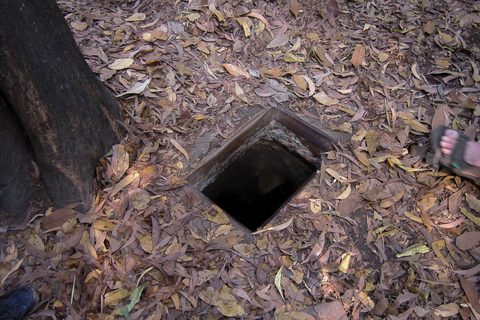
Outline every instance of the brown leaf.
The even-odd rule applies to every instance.
[[[288,34],[282,34],[277,36],[268,44],[267,49],[269,49],[281,47],[287,44],[290,39],[290,38]]]
[[[347,317],[345,313],[345,310],[341,302],[337,301],[332,302],[322,303],[314,306],[313,308],[315,312],[315,316],[316,316],[320,319],[324,318],[334,320],[347,320]]]
[[[245,37],[247,37],[251,36],[251,27],[253,24],[253,23],[250,18],[243,16],[245,17],[238,17],[234,19],[243,27],[244,31]]]
[[[14,272],[19,269],[19,268],[22,264],[25,258],[22,258],[4,275],[1,275],[4,277],[0,279],[0,286],[3,286],[7,278]]]
[[[454,316],[458,314],[460,308],[458,304],[454,303],[448,303],[438,306],[434,311],[434,315],[441,318],[447,317],[449,318]]]
[[[405,123],[413,130],[424,133],[429,133],[430,131],[425,125],[414,119],[407,119],[409,120],[405,120]]]
[[[251,303],[252,303],[250,297],[249,297],[247,292],[244,290],[240,288],[232,288],[231,291],[232,294],[243,299],[245,299]]]
[[[353,152],[357,158],[364,166],[369,167],[370,165],[370,163],[367,156],[362,152],[355,149]]]
[[[378,54],[378,58],[380,62],[384,62],[388,60],[389,56],[387,53],[383,52],[379,52]]]
[[[262,76],[263,77],[272,78],[276,78],[282,75],[284,71],[278,68],[274,68],[276,69],[264,70],[260,69],[260,73]]]
[[[358,207],[359,203],[362,198],[360,194],[356,191],[353,191],[348,198],[339,201],[338,207],[338,211],[344,216],[347,216],[354,212]]]
[[[150,236],[144,236],[140,241],[140,245],[144,251],[145,251],[148,253],[152,253],[153,246],[152,237]]]
[[[402,184],[392,184],[392,186],[388,185],[385,190],[381,192],[381,196],[385,193],[387,194],[391,194],[392,195],[388,197],[383,199],[380,203],[380,207],[383,208],[388,208],[392,206],[398,201],[402,198],[405,192],[405,186]],[[392,188],[393,190],[390,189]]]
[[[143,185],[152,179],[157,177],[159,170],[157,165],[150,165],[142,170],[140,173],[141,180],[141,184]]]
[[[290,4],[289,8],[293,15],[297,18],[302,7],[298,2],[297,0],[292,0],[290,3]]]
[[[480,213],[480,200],[478,199],[474,196],[468,193],[464,196],[466,196],[466,200],[469,207],[478,213]]]
[[[473,232],[466,232],[456,238],[456,246],[461,250],[468,250],[480,244],[480,231],[477,231]]]
[[[330,227],[331,223],[331,219],[330,219],[329,215],[320,213],[316,214],[305,214],[304,217],[310,219],[314,226],[316,230],[321,231],[328,231]]]
[[[256,278],[258,283],[262,285],[264,284],[267,276],[267,271],[269,268],[269,267],[265,262],[261,261],[260,261],[256,269]]]
[[[71,234],[67,237],[60,243],[59,250],[55,252],[49,252],[42,250],[37,249],[26,240],[24,239],[20,239],[20,242],[25,246],[27,251],[32,254],[42,258],[53,258],[67,250],[68,250],[78,244],[83,235],[84,229],[84,225],[79,223],[79,226],[73,230]]]
[[[317,261],[315,260],[319,257],[323,250],[325,243],[325,232],[322,232],[319,238],[315,244],[307,257],[301,264],[304,264],[311,261]]]
[[[76,211],[70,208],[65,207],[65,208],[60,209],[53,212],[49,215],[43,218],[42,221],[42,227],[46,230],[47,230],[60,227],[67,221],[71,218],[75,217],[78,213]]]
[[[340,13],[339,7],[337,1],[335,0],[329,0],[327,4],[327,11],[331,14],[332,14],[334,18],[338,17]]]
[[[276,319],[281,320],[313,320],[317,319],[317,318],[305,312],[299,311],[291,311],[282,314],[277,317]],[[290,298],[298,298],[299,294],[299,293],[294,291],[294,290],[289,289],[291,290],[292,294],[287,294],[288,297],[293,296]],[[288,293],[291,291],[286,291]],[[299,301],[302,302],[304,301]]]
[[[106,219],[108,218],[100,218],[93,223],[93,228],[97,230],[104,231],[111,231],[115,228],[116,224],[110,221]]]
[[[72,231],[70,235],[63,239],[61,243],[60,249],[62,252],[67,250],[73,247],[78,244],[83,235],[84,229],[84,224],[78,224],[78,226]]]
[[[72,28],[74,28],[76,30],[81,31],[85,30],[88,26],[89,25],[85,22],[79,21],[75,21],[71,23]]]
[[[304,90],[307,90],[307,83],[304,77],[305,76],[299,75],[293,75],[293,78],[298,87],[299,87]]]
[[[241,68],[241,67],[231,64],[225,64],[227,63],[221,65],[231,74],[234,76],[243,76],[247,78],[248,79],[250,79],[250,74],[246,71]]]
[[[460,225],[466,218],[467,217],[462,217],[452,222],[448,223],[437,224],[438,227],[442,228],[451,229],[449,228],[454,228]]]
[[[431,223],[430,217],[426,214],[422,214],[421,217],[423,223],[428,230],[431,231],[432,228]]]
[[[479,273],[480,273],[480,264],[478,264],[478,265],[472,268],[465,270],[454,270],[455,273],[460,275],[471,276],[475,275]]]
[[[274,227],[269,227],[265,229],[259,230],[255,232],[251,233],[254,234],[258,234],[269,231],[280,231],[287,228],[288,227],[292,224],[293,220],[293,217],[286,222],[279,225],[273,226]]]
[[[124,288],[120,288],[115,290],[107,292],[104,297],[104,300],[105,304],[111,304],[119,301],[129,296],[131,292]]]
[[[339,101],[340,100],[329,97],[326,93],[322,91],[314,95],[313,97],[320,103],[327,106],[331,106],[339,103]]]
[[[372,311],[373,314],[379,316],[381,316],[386,310],[388,306],[388,299],[382,295],[375,305],[374,309]]]
[[[468,109],[475,109],[476,105],[476,101],[475,101],[469,96],[463,95],[465,94],[460,94],[458,97],[459,100],[462,107]]]
[[[367,145],[367,149],[370,154],[376,151],[380,143],[380,139],[381,135],[380,132],[378,132],[374,130],[368,130],[366,133],[365,138]]]
[[[332,60],[324,47],[314,47],[312,50],[312,54],[317,60],[317,61],[325,66],[330,67],[334,64]]]
[[[264,23],[268,31],[269,30],[271,33],[271,27],[267,20],[260,14],[255,12],[249,12],[247,15],[247,16],[259,19],[260,20]]]
[[[477,313],[480,313],[480,305],[479,300],[480,296],[478,291],[474,284],[468,280],[461,276],[459,276],[462,287],[466,294],[470,303]]]
[[[129,58],[126,58],[122,59],[116,59],[113,63],[108,65],[108,69],[109,68],[113,70],[120,70],[125,69],[129,67],[133,64],[134,60],[135,59]]]
[[[153,40],[157,40],[166,41],[168,37],[166,32],[160,28],[157,28],[151,32],[151,35]],[[195,39],[196,40],[199,38]]]
[[[211,206],[209,209],[205,210],[202,214],[209,220],[215,223],[220,224],[228,224],[229,220],[227,216],[221,209],[216,206]]]
[[[434,32],[435,27],[435,23],[433,21],[429,20],[424,26],[424,30],[426,33],[431,34]]]
[[[138,188],[129,192],[129,202],[135,209],[140,210],[145,210],[148,206],[149,201],[150,203],[150,197],[147,191]]]
[[[465,195],[466,189],[464,186],[463,188],[462,188],[453,194],[448,198],[448,206],[450,214],[454,214],[458,212],[459,210],[460,205],[462,201],[462,197]]]
[[[365,47],[361,46],[357,46],[354,51],[352,55],[351,62],[354,66],[361,66],[363,62],[365,55]]]
[[[146,16],[146,14],[144,13],[134,13],[134,14],[124,20],[128,22],[141,21],[145,20]]]
[[[178,149],[186,158],[187,162],[190,162],[189,157],[187,152],[175,139],[171,138],[170,137],[170,141],[174,147]]]
[[[117,182],[122,177],[129,167],[129,153],[126,151],[124,146],[120,144],[119,144],[112,146],[113,156],[112,154],[111,164],[113,173],[115,177],[114,178]]]
[[[448,125],[449,123],[449,117],[448,117],[450,109],[446,104],[439,106],[435,111],[432,121],[431,126],[433,128],[435,128],[440,125]]]
[[[428,210],[432,208],[438,201],[438,199],[432,194],[428,194],[424,196],[418,204],[420,209],[423,214],[427,214]]]

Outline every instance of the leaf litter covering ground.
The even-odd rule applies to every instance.
[[[1,237],[0,279],[3,291],[27,283],[40,289],[44,302],[32,317],[36,319],[220,319],[227,318],[264,319],[440,319],[479,319],[478,274],[480,270],[480,204],[478,188],[472,183],[433,168],[429,137],[433,127],[445,123],[474,137],[479,129],[479,3],[460,1],[308,1],[177,1],[58,1],[91,68],[121,99],[127,137],[102,160],[97,172],[99,186],[95,206],[85,217],[70,209],[39,208],[38,214],[27,224]],[[280,107],[341,138],[336,150],[322,155],[323,165],[311,183],[282,210],[278,218],[251,238],[233,227],[222,211],[209,205],[185,185],[185,174],[251,115],[270,106]]]

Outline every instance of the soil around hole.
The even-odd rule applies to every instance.
[[[300,187],[315,173],[316,167],[294,154],[289,152],[277,142],[269,140],[261,140],[252,145],[243,155],[226,167],[224,171],[220,173],[216,180],[202,190],[204,194],[239,222],[252,231],[256,230],[269,220],[272,216],[296,191]]]

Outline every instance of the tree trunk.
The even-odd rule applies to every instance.
[[[117,121],[120,117],[118,102],[107,88],[100,84],[85,61],[61,12],[54,0],[3,0],[0,12],[0,97],[4,100],[7,107],[15,114],[28,137],[46,189],[56,206],[60,207],[80,202],[82,211],[89,210],[93,201],[93,180],[97,161],[118,141],[120,132]]]
[[[29,149],[25,135],[16,116],[7,108],[2,98],[0,96],[0,144],[1,148],[0,155],[0,229],[11,223],[17,223],[21,220],[23,213],[27,211],[29,204],[28,200],[32,197],[34,189],[31,183],[32,179],[31,171],[32,167],[29,155]]]

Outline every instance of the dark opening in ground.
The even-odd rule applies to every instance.
[[[235,160],[222,171],[215,180],[203,189],[202,193],[209,198],[252,232],[262,226],[282,205],[286,201],[316,172],[316,167],[298,155],[290,152],[283,146],[275,141],[262,139],[253,144],[242,156]]]

